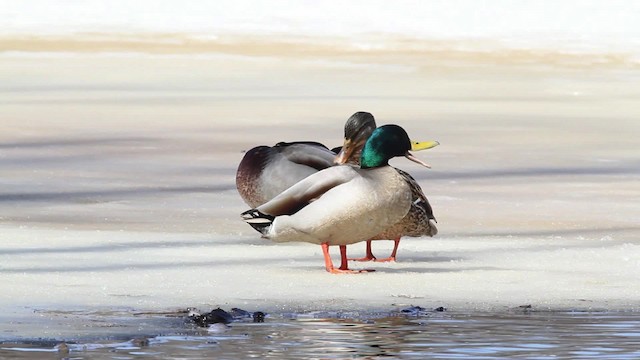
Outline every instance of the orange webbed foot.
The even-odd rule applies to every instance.
[[[333,268],[331,269],[327,269],[328,272],[334,274],[359,274],[372,272],[376,271],[373,269],[369,269],[355,270],[349,269]]]
[[[374,256],[364,256],[366,257],[358,258],[348,258],[349,261],[368,262],[366,261],[377,261],[377,258]]]
[[[366,273],[376,271],[368,269],[358,270],[352,270],[348,268],[348,264],[346,252],[346,245],[339,245],[341,257],[341,264],[339,268],[334,267],[329,254],[329,245],[330,244],[326,243],[321,244],[325,261],[325,268],[327,272],[334,274],[353,274]]]

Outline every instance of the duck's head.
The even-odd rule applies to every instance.
[[[361,154],[360,165],[362,169],[379,167],[388,165],[388,161],[394,157],[403,156],[426,167],[431,167],[415,157],[408,151],[412,150],[417,151],[431,148],[440,144],[436,141],[418,142],[412,142],[403,128],[397,125],[384,125],[374,130],[366,142]]]
[[[335,164],[353,163],[357,164],[360,158],[360,154],[367,140],[376,128],[375,120],[372,114],[367,112],[356,112],[349,118],[345,124],[344,131],[344,142],[342,148],[339,152],[334,161]]]

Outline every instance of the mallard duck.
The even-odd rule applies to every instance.
[[[345,125],[345,138],[343,147],[336,148],[332,151],[322,144],[317,142],[304,141],[292,142],[281,142],[272,147],[268,146],[258,146],[251,149],[246,152],[238,167],[236,175],[236,186],[239,193],[246,204],[254,208],[267,202],[294,184],[310,175],[333,165],[337,154],[341,148],[351,149],[352,144],[357,145],[356,152],[350,154],[351,158],[357,157],[352,163],[358,164],[360,153],[365,142],[376,127],[374,117],[368,112],[357,112],[348,119]]]
[[[337,154],[334,161],[337,164],[343,164],[348,163],[354,165],[359,166],[361,153],[365,143],[376,128],[376,124],[374,116],[370,113],[366,112],[357,112],[350,116],[347,120],[344,127],[344,138],[343,145],[332,149],[333,152]]]
[[[431,207],[419,184],[410,174],[396,168],[398,172],[410,186],[412,194],[412,205],[406,216],[400,221],[366,242],[366,256],[362,258],[350,259],[360,261],[395,261],[401,236],[417,237],[422,236],[434,236],[438,233],[434,222],[436,221]],[[343,147],[332,150],[339,153],[334,161],[338,164],[346,164],[359,165],[360,159],[360,153],[366,141],[376,127],[374,118],[371,114],[364,112],[357,112],[345,123],[345,137]],[[394,247],[389,258],[379,259],[372,254],[371,240],[394,240]],[[425,142],[420,144],[425,150],[439,145],[438,141]],[[423,166],[431,167],[427,164],[420,162]]]
[[[362,149],[360,168],[349,165],[334,166],[320,171],[307,177],[266,203],[243,213],[244,220],[265,237],[276,242],[302,241],[322,245],[326,270],[333,273],[351,272],[345,262],[347,245],[370,239],[394,225],[407,215],[412,204],[412,190],[405,178],[394,168],[387,164],[392,157],[404,156],[412,160],[418,160],[409,153],[412,148],[418,150],[426,147],[420,143],[412,143],[404,129],[396,125],[385,125],[374,130]],[[333,267],[328,248],[333,245],[339,245],[343,262],[340,268]]]
[[[302,141],[298,142],[281,142],[272,147],[266,146],[255,147],[246,152],[238,167],[236,175],[236,184],[238,191],[245,203],[252,207],[256,207],[263,204],[304,178],[310,175],[333,165],[336,154],[322,144],[315,142]]]

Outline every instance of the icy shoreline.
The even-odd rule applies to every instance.
[[[430,63],[406,53],[370,57],[366,54],[349,54],[348,63],[394,66],[325,66],[345,53],[323,53],[315,63],[284,53],[276,57],[118,57],[95,55],[74,57],[0,56],[4,112],[0,135],[0,284],[0,309],[4,316],[37,320],[42,311],[97,311],[108,308],[158,311],[188,307],[241,307],[273,312],[331,310],[354,311],[385,308],[395,303],[445,307],[458,311],[475,310],[498,311],[529,304],[538,309],[571,310],[637,311],[640,305],[639,182],[637,143],[640,113],[637,70],[625,66],[610,68],[576,68],[478,63]],[[342,127],[348,115],[361,110],[372,112],[379,124],[398,123],[417,139],[437,139],[442,145],[421,155],[434,170],[419,169],[399,160],[392,163],[416,176],[432,204],[440,232],[436,238],[403,239],[396,264],[353,264],[378,270],[370,275],[332,276],[323,270],[320,248],[307,244],[271,244],[260,237],[238,217],[246,208],[235,191],[234,174],[244,150],[256,145],[295,140],[316,140],[335,147],[342,141]],[[391,242],[378,242],[374,250],[381,254],[390,250]],[[362,243],[351,251],[363,253]],[[9,320],[6,331],[16,330]]]

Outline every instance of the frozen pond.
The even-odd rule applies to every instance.
[[[88,327],[88,331],[68,328],[69,334],[75,330],[83,334],[75,337],[69,335],[42,339],[17,339],[0,342],[0,359],[34,359],[62,357],[77,359],[156,359],[164,358],[207,359],[270,358],[311,359],[378,358],[389,357],[407,359],[442,358],[523,358],[538,359],[561,358],[599,358],[634,359],[640,356],[640,313],[532,312],[526,309],[514,309],[504,313],[467,313],[431,311],[408,315],[397,312],[383,313],[325,312],[269,315],[264,323],[234,322],[228,329],[218,328],[214,331],[196,328],[182,318],[142,315],[126,318],[104,314],[67,314],[63,316],[71,321]]]
[[[40,358],[63,340],[68,342],[72,358],[191,357],[233,358],[246,355],[300,358],[367,356],[423,357],[637,357],[640,298],[640,86],[640,67],[634,44],[638,32],[622,31],[637,21],[621,22],[606,12],[614,33],[600,34],[596,46],[562,47],[566,37],[549,44],[512,34],[521,41],[507,42],[502,35],[486,38],[414,36],[412,29],[425,23],[404,4],[413,20],[403,33],[321,37],[315,32],[272,35],[261,33],[191,33],[171,28],[156,32],[136,32],[138,20],[126,18],[124,32],[110,26],[48,33],[49,25],[0,34],[0,321],[1,357]],[[378,124],[398,123],[416,140],[438,140],[442,145],[417,155],[434,167],[426,170],[397,158],[391,163],[416,177],[434,209],[439,231],[437,237],[402,239],[396,263],[353,263],[352,268],[377,270],[360,276],[331,276],[324,271],[320,246],[300,243],[275,244],[260,238],[238,215],[248,209],[235,190],[235,170],[245,150],[282,141],[314,140],[332,147],[342,143],[344,121],[357,110],[374,113]],[[259,309],[272,314],[264,324],[236,323],[223,333],[204,333],[165,311],[190,307]],[[395,316],[388,309],[396,305],[432,304],[449,309],[416,317]],[[14,25],[38,23],[30,17],[51,14],[37,5],[38,12],[11,10]],[[384,257],[391,249],[391,241],[374,242],[374,252]],[[188,16],[174,23],[171,11],[171,22],[158,19],[158,24],[192,24]],[[363,255],[364,243],[349,248],[353,256]],[[634,19],[636,5],[623,10],[626,19]],[[201,24],[209,24],[208,13],[199,11]],[[345,24],[351,24],[352,14],[343,12]],[[612,41],[619,30],[622,42]]]

